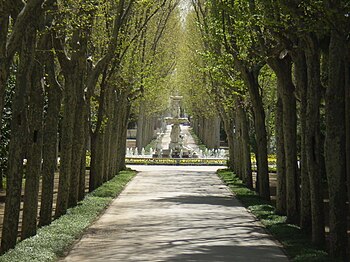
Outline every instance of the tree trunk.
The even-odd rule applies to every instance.
[[[234,111],[234,116],[232,117],[233,141],[234,147],[233,145],[234,153],[234,168],[233,170],[236,175],[239,176],[239,164],[240,166],[239,157],[239,152],[238,135],[238,127],[237,129],[238,123],[235,114],[235,112]]]
[[[344,97],[345,91],[344,87],[345,81],[345,64],[343,59],[345,46],[343,37],[334,29],[331,33],[331,39],[329,49],[329,83],[326,92],[326,97],[325,102],[326,108],[326,117],[325,121],[326,125],[325,151],[326,169],[328,182],[329,194],[330,233],[330,252],[332,257],[346,261],[347,259],[347,236],[346,187],[345,180],[346,182],[345,135],[345,101]]]
[[[124,168],[123,164],[123,160],[125,157],[125,148],[123,148],[125,145],[124,141],[126,138],[124,129],[127,128],[126,123],[127,125],[128,111],[128,103],[126,99],[126,94],[127,93],[123,92],[122,93],[118,95],[118,99],[116,119],[115,123],[117,132],[116,133],[116,137],[115,146],[116,150],[115,155],[116,156],[115,165],[114,175],[115,175]]]
[[[80,201],[84,199],[85,195],[86,172],[87,168],[86,159],[87,158],[86,153],[87,152],[86,147],[87,140],[85,140],[84,149],[84,154],[81,155],[80,173],[79,174],[80,178],[79,179],[78,198],[78,201]],[[88,129],[85,130],[88,131]]]
[[[315,245],[319,246],[323,246],[325,241],[325,230],[323,204],[323,189],[321,171],[321,155],[320,122],[320,115],[319,111],[320,103],[320,94],[321,90],[320,81],[320,58],[319,49],[317,45],[317,40],[312,36],[308,36],[306,40],[307,43],[305,51],[307,66],[308,83],[307,96],[306,129],[306,137],[305,139],[308,169],[310,184],[311,207],[312,217],[312,240]]]
[[[42,80],[44,75],[41,58],[36,56],[36,60],[31,81],[31,89],[29,94],[28,135],[27,144],[28,142],[28,150],[26,170],[26,175],[25,190],[23,212],[21,239],[23,240],[36,234],[37,227],[38,205],[39,181],[41,170],[43,135],[43,110],[44,102]]]
[[[76,51],[72,58],[73,62],[75,65],[75,74],[74,91],[76,102],[76,107],[74,112],[75,116],[74,127],[73,131],[71,169],[70,181],[69,190],[68,207],[72,207],[77,205],[79,192],[79,188],[81,173],[81,163],[82,155],[86,153],[84,152],[85,144],[85,123],[86,109],[85,92],[84,90],[86,86],[84,81],[86,77],[87,69],[87,63],[86,59],[87,55],[87,49],[89,33],[89,29],[84,32],[80,32],[77,35],[79,46],[75,47]]]
[[[250,71],[245,68],[244,73],[249,93],[252,103],[254,114],[255,134],[256,138],[257,150],[257,166],[258,188],[259,195],[268,200],[270,199],[269,175],[268,170],[267,145],[267,138],[265,120],[265,114],[261,95],[260,94],[260,87],[258,81],[259,70]]]
[[[241,124],[241,133],[242,155],[242,168],[243,176],[245,181],[245,185],[249,188],[253,188],[252,172],[251,165],[250,143],[249,134],[249,130],[247,118],[245,109],[241,106],[238,107],[238,108]]]
[[[101,90],[100,91],[99,104],[96,127],[95,130],[90,132],[91,136],[91,157],[89,181],[89,192],[93,191],[99,185],[101,178],[98,176],[103,175],[98,171],[100,171],[98,166],[99,162],[98,157],[102,157],[98,155],[99,153],[99,144],[101,140],[100,136],[103,134],[103,127],[102,125],[104,117],[106,93],[106,70],[105,72],[102,81],[100,85]]]
[[[126,170],[125,156],[126,154],[126,145],[127,129],[130,112],[130,106],[129,104],[127,109],[126,116],[124,123],[123,132],[121,138],[122,136],[121,143],[121,147],[120,145],[121,150],[120,157],[120,170]],[[112,174],[114,176],[118,174]]]
[[[213,148],[218,149],[220,148],[220,127],[221,123],[220,119],[218,115],[213,116],[214,126],[213,143]]]
[[[109,120],[106,128],[105,145],[105,156],[104,167],[105,173],[104,182],[107,182],[112,176],[110,172],[112,170],[110,169],[112,161],[111,158],[111,151],[110,146],[111,148],[112,129],[111,117],[109,115]]]
[[[85,146],[85,110],[84,86],[82,82],[83,75],[79,75],[78,83],[75,83],[76,87],[75,94],[77,102],[75,111],[74,132],[73,138],[71,168],[70,185],[69,194],[68,207],[72,207],[77,205],[79,192],[79,188],[81,172],[81,159],[85,154],[84,150]],[[82,72],[79,73],[82,74]]]
[[[122,122],[121,130],[120,134],[119,152],[118,156],[119,158],[119,162],[118,160],[119,165],[119,169],[118,172],[119,172],[126,169],[125,161],[126,147],[126,138],[128,122],[130,111],[131,104],[125,99],[124,116]],[[116,173],[115,173],[114,176],[118,174]]]
[[[240,119],[238,116],[238,111],[239,110],[235,109],[234,114],[235,114],[234,119],[235,140],[235,162],[236,160],[235,172],[240,179],[243,180],[242,173],[242,160],[241,155],[242,157],[241,138],[241,126]]]
[[[93,132],[91,135],[91,154],[89,180],[89,192],[92,192],[95,188],[96,181],[97,165],[96,161],[97,157],[97,153],[96,149],[97,145],[97,138],[98,134],[97,132]]]
[[[49,78],[49,86],[47,90],[48,96],[48,107],[44,125],[43,138],[43,153],[42,176],[42,189],[40,215],[39,226],[44,226],[51,223],[52,216],[54,184],[54,177],[57,164],[58,127],[60,108],[61,108],[62,92],[60,84],[56,81],[54,62],[54,58],[51,53],[47,58],[47,63],[46,67]]]
[[[227,114],[224,114],[222,113],[220,114],[222,119],[225,132],[227,137],[229,152],[229,157],[227,165],[230,170],[234,170],[234,150],[233,131],[233,126],[232,121],[229,120]]]
[[[242,179],[243,180],[245,184],[247,182],[245,177],[244,168],[244,161],[243,142],[243,130],[242,125],[243,125],[242,121],[243,121],[241,114],[240,109],[237,110],[238,128],[238,132],[239,136],[237,141],[239,150],[238,151],[239,170],[240,175]]]
[[[96,153],[96,169],[95,188],[96,188],[102,185],[103,184],[105,172],[104,167],[105,150],[104,146],[105,132],[105,128],[101,128],[103,129],[98,132],[100,132],[97,138]]]
[[[8,165],[7,176],[6,200],[5,205],[1,244],[1,252],[3,253],[15,246],[17,238],[21,198],[23,169],[24,150],[23,146],[26,142],[26,121],[27,115],[26,94],[31,81],[30,77],[32,72],[34,49],[32,35],[32,31],[27,31],[23,40],[20,56],[14,97],[12,107],[11,137],[9,145]]]
[[[348,209],[350,215],[350,46],[348,45],[347,44],[347,49],[345,63],[345,114],[346,120],[345,118],[346,132],[346,166],[347,180],[347,184],[348,202],[349,200]]]
[[[287,219],[290,223],[299,224],[299,219],[298,204],[299,200],[298,193],[298,182],[297,173],[298,175],[297,166],[297,126],[296,107],[295,88],[292,79],[292,66],[290,57],[286,55],[285,59],[273,58],[269,60],[269,64],[276,74],[279,93],[281,95],[283,106],[283,133],[284,143],[285,161],[286,183]]]
[[[62,138],[61,142],[60,165],[60,172],[58,190],[57,200],[55,213],[55,217],[57,218],[65,214],[68,207],[68,203],[70,186],[70,181],[72,170],[72,155],[73,145],[74,131],[74,127],[76,104],[75,83],[75,79],[74,75],[67,74],[65,75],[64,98],[64,107],[62,125]],[[74,72],[73,68],[70,72]]]
[[[109,139],[110,135],[109,134],[110,132],[108,122],[107,125],[105,129],[103,141],[103,164],[103,183],[107,182],[109,179],[109,168],[108,170],[109,160],[108,158],[109,154]]]
[[[282,98],[280,92],[281,91],[278,87],[277,91],[277,95],[278,93],[276,108],[276,120],[275,118],[276,123],[275,127],[276,131],[276,145],[277,171],[276,206],[276,211],[278,214],[285,215],[287,210],[287,195],[286,197],[287,192],[286,188],[285,155],[284,139],[283,128],[283,105]]]
[[[350,202],[350,58],[349,60],[350,53],[349,55],[350,50],[348,50],[347,58],[345,66],[345,93],[346,113],[346,117],[345,121],[346,125],[346,158],[347,186],[348,198],[349,204]],[[350,206],[348,206],[349,215],[350,213]]]
[[[300,151],[301,149],[300,158],[301,189],[300,196],[300,226],[302,230],[306,231],[311,231],[311,213],[310,190],[310,184],[307,164],[306,145],[306,123],[307,101],[307,70],[304,51],[297,51],[292,57],[294,62],[295,68],[295,78],[297,91],[299,95],[301,103],[300,106],[300,123],[301,129],[300,134],[301,140]]]
[[[88,113],[88,109],[87,107],[88,105],[86,101],[84,105],[85,108],[83,117],[84,121],[83,126],[84,124],[84,142],[83,151],[81,155],[81,160],[79,176],[80,176],[79,180],[78,197],[78,201],[84,200],[83,199],[85,195],[85,187],[86,173],[87,165],[86,161],[87,155],[86,157],[87,150],[87,146],[89,139],[89,132]],[[91,157],[90,160],[91,162]]]
[[[113,166],[114,168],[115,157],[114,153],[115,153],[114,143],[116,134],[114,133],[115,117],[115,106],[116,108],[115,100],[115,96],[111,93],[109,103],[110,101],[109,115],[110,113],[109,124],[109,139],[108,154],[109,160],[107,168],[107,175],[108,179],[112,179],[113,178],[115,174],[113,173],[114,171]]]
[[[104,147],[103,143],[104,135],[102,130],[100,130],[95,133],[94,133],[91,138],[91,162],[90,175],[89,190],[90,192],[97,188],[98,187],[103,183],[103,161]]]
[[[143,103],[143,101],[141,101],[140,104],[138,117],[137,124],[136,144],[136,148],[137,148],[139,153],[140,153],[143,146],[144,140],[143,142],[144,136],[144,131],[145,133],[144,127],[145,123],[145,111]]]

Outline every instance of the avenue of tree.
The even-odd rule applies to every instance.
[[[276,208],[278,213],[287,215],[287,222],[298,225],[312,237],[312,241],[316,246],[325,247],[325,220],[324,197],[329,197],[329,235],[328,248],[331,256],[347,262],[347,202],[350,198],[350,52],[349,34],[350,30],[350,6],[348,1],[333,0],[319,1],[311,1],[290,0],[286,1],[254,0],[242,0],[230,1],[222,0],[200,1],[192,0],[193,10],[188,16],[184,40],[187,44],[180,59],[178,68],[183,70],[180,81],[184,91],[188,93],[191,114],[198,119],[220,115],[226,134],[229,146],[229,167],[239,175],[248,187],[253,188],[251,152],[255,154],[257,165],[257,175],[256,190],[262,198],[270,199],[268,153],[276,153],[277,161],[277,187]]]
[[[316,247],[326,248],[325,227],[324,192],[329,194],[329,233],[328,250],[334,258],[347,261],[347,202],[350,198],[350,6],[347,0],[233,0],[113,0],[0,0],[0,103],[2,123],[0,146],[1,179],[6,176],[6,198],[1,245],[1,252],[5,252],[16,245],[20,217],[22,186],[24,193],[21,240],[35,235],[38,226],[50,224],[53,216],[58,218],[85,196],[86,168],[89,164],[89,191],[93,190],[125,168],[126,133],[129,122],[138,122],[137,142],[139,150],[151,141],[157,118],[167,106],[169,96],[176,88],[184,97],[184,104],[196,131],[209,148],[220,146],[211,139],[219,135],[216,128],[222,122],[229,147],[228,166],[243,180],[247,187],[253,188],[251,155],[255,155],[257,166],[256,192],[264,198],[270,200],[268,154],[276,154],[277,166],[277,185],[276,210],[287,217],[288,222],[300,226],[311,238]],[[59,173],[57,201],[53,204],[54,176],[57,169]]]
[[[22,184],[24,188],[24,200],[21,233],[21,240],[36,234],[37,226],[38,202],[40,202],[39,227],[51,223],[53,211],[55,219],[65,214],[68,208],[74,206],[84,197],[85,189],[86,165],[90,163],[89,186],[90,191],[112,178],[125,167],[126,132],[129,116],[133,109],[132,105],[151,100],[163,101],[162,92],[161,87],[173,68],[172,58],[171,37],[169,30],[174,27],[177,1],[171,0],[148,1],[134,0],[107,1],[97,0],[29,0],[25,2],[20,0],[1,0],[0,8],[0,108],[3,108],[2,137],[1,168],[6,177],[6,199],[0,252],[4,252],[16,245],[20,215]],[[59,148],[59,176],[57,202],[53,203],[54,178],[57,167],[57,152]],[[39,199],[39,183],[42,177],[41,199]],[[171,42],[165,50],[165,41]],[[158,111],[163,107],[160,101]]]

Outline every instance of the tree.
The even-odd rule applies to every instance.
[[[19,56],[20,60],[17,75],[15,93],[12,108],[12,112],[13,116],[11,124],[11,138],[9,146],[9,152],[8,161],[6,198],[3,225],[1,247],[1,251],[4,252],[15,246],[17,238],[22,186],[23,164],[25,153],[23,146],[26,142],[26,135],[27,121],[27,113],[26,94],[28,91],[30,83],[30,77],[32,73],[34,51],[35,39],[33,35],[34,29],[26,31],[26,35],[23,41]]]
[[[347,259],[347,237],[346,186],[344,182],[346,179],[346,163],[346,142],[345,107],[345,97],[346,71],[348,61],[348,57],[344,56],[343,51],[346,50],[346,42],[348,27],[342,27],[339,29],[331,23],[330,32],[330,39],[328,57],[328,85],[326,90],[325,101],[326,118],[325,121],[326,126],[325,153],[326,167],[329,191],[330,209],[330,252],[332,256],[343,260]],[[348,24],[349,20],[345,18],[344,11],[347,13],[345,2],[341,1],[329,1],[333,8],[330,13],[330,17],[337,25]]]

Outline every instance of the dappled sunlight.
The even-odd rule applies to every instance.
[[[212,171],[207,171],[202,167],[189,167],[190,171],[184,167],[147,167],[141,166],[142,170],[121,195],[98,221],[87,230],[85,235],[82,239],[73,249],[64,261],[219,261],[288,261],[283,252],[251,214],[247,212],[224,185],[214,172],[216,168],[212,167]]]

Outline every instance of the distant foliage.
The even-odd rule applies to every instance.
[[[0,150],[0,176],[4,176],[5,173],[7,168],[8,162],[8,148],[11,134],[11,130],[12,108],[12,100],[14,92],[16,78],[15,75],[16,70],[14,68],[9,78],[5,93],[5,102],[3,114],[3,118],[1,120],[1,127]]]

